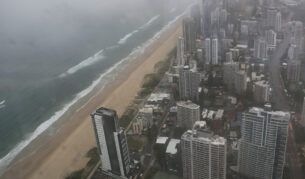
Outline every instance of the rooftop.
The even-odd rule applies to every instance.
[[[157,139],[156,144],[166,144],[166,143],[168,139],[168,137],[160,137],[160,135]]]
[[[285,120],[290,119],[290,114],[289,112],[279,111],[265,111],[263,108],[253,107],[249,109],[250,114],[251,113],[255,113],[259,115],[259,116],[263,116],[262,115],[261,113],[265,113],[264,112],[273,116],[279,117],[279,119],[281,119]]]
[[[200,106],[196,104],[191,102],[192,101],[179,101],[178,103],[177,101],[177,106],[179,106],[188,108],[192,109],[196,109],[200,108]]]
[[[170,94],[168,93],[152,93],[148,99],[148,101],[155,101],[153,102],[162,101],[164,99],[169,99],[170,98]]]
[[[224,145],[226,143],[226,139],[217,135],[214,135],[213,132],[207,129],[203,129],[205,130],[189,130],[182,135],[183,140],[184,139],[190,140],[194,139],[193,140],[209,142],[212,144],[217,145]]]
[[[172,154],[176,154],[177,152],[177,146],[176,148],[177,144],[180,144],[180,140],[178,139],[171,139],[167,147],[166,152],[167,153]]]

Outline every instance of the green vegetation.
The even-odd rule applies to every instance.
[[[83,177],[83,174],[85,169],[82,169],[75,171],[65,178],[68,179],[81,179],[86,177]]]
[[[128,148],[131,150],[135,150],[139,151],[143,146],[144,144],[141,140],[137,140],[136,136],[132,136],[128,135],[127,138]]]
[[[155,143],[153,147],[154,153],[154,157],[155,155],[156,160],[158,163],[162,171],[163,169],[164,171],[167,169],[166,158],[166,153],[165,155],[166,147],[164,145],[156,144]]]
[[[126,128],[134,118],[136,114],[137,111],[134,108],[128,107],[125,111],[121,117],[119,121],[119,125],[124,128]]]
[[[88,168],[89,167],[95,166],[98,162],[99,160],[99,156],[98,149],[99,148],[95,147],[93,148],[88,151],[86,156],[89,158],[90,158],[90,159],[87,164]]]
[[[75,171],[68,176],[67,175],[66,179],[82,179],[87,178],[87,177],[93,169],[96,166],[99,161],[99,156],[97,147],[94,147],[88,151],[86,155],[87,158],[91,158],[90,159],[87,163],[85,168]]]
[[[156,64],[155,63],[154,70],[156,72],[149,74],[145,75],[144,80],[141,91],[138,94],[138,98],[142,99],[148,96],[160,82],[164,75],[168,70],[170,66],[170,62],[172,58],[174,53],[175,53],[175,48],[173,51],[169,53],[168,58],[163,61],[161,61]]]
[[[149,169],[146,174],[144,178],[148,179],[152,179],[154,175],[158,172],[158,169],[154,167],[153,167],[149,168]]]

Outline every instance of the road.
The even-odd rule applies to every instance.
[[[281,57],[285,54],[286,51],[289,46],[289,40],[290,38],[288,34],[278,46],[276,50],[272,56],[271,57],[269,63],[269,78],[272,89],[273,89],[272,94],[272,101],[274,109],[284,111],[289,111],[289,104],[288,102],[289,100],[284,90],[285,88],[281,77],[280,70],[280,61]],[[288,162],[290,170],[291,178],[296,179],[301,179],[303,178],[303,174],[299,165],[299,161],[298,160],[296,147],[292,125],[290,125],[289,129],[289,133],[287,147],[287,152],[288,154],[286,158]],[[290,20],[292,16],[292,14],[291,14],[288,19]]]

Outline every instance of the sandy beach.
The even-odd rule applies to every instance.
[[[140,89],[143,78],[145,74],[152,73],[154,69],[154,65],[160,61],[165,59],[170,51],[176,46],[177,39],[182,34],[181,20],[178,20],[169,30],[162,34],[160,38],[146,49],[146,51],[125,68],[123,72],[118,75],[115,80],[108,85],[92,100],[83,108],[77,112],[73,113],[69,113],[64,116],[65,121],[56,123],[54,134],[50,137],[50,133],[45,133],[41,136],[23,152],[17,158],[10,166],[1,178],[29,178],[33,179],[50,178],[54,179],[66,177],[68,174],[85,166],[88,160],[85,156],[89,149],[96,145],[90,117],[90,113],[97,108],[102,106],[114,109],[121,115],[125,109],[133,100],[137,93]]]

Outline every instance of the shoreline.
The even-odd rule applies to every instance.
[[[71,172],[84,166],[88,160],[84,157],[89,149],[95,146],[95,139],[92,128],[89,114],[98,107],[103,106],[115,109],[120,116],[125,109],[134,98],[140,88],[144,75],[153,71],[153,65],[159,61],[164,60],[171,48],[176,46],[176,41],[181,32],[181,16],[171,27],[161,34],[161,37],[147,47],[144,53],[131,62],[115,77],[116,79],[108,84],[103,90],[97,90],[98,94],[87,104],[72,115],[69,111],[62,117],[66,119],[56,121],[53,125],[50,130],[45,132],[34,141],[23,151],[16,158],[1,177],[6,178],[63,178]],[[86,100],[91,98],[87,96],[80,100]],[[22,172],[17,168],[23,168]],[[52,137],[51,133],[55,133]],[[76,106],[71,108],[78,108]]]

